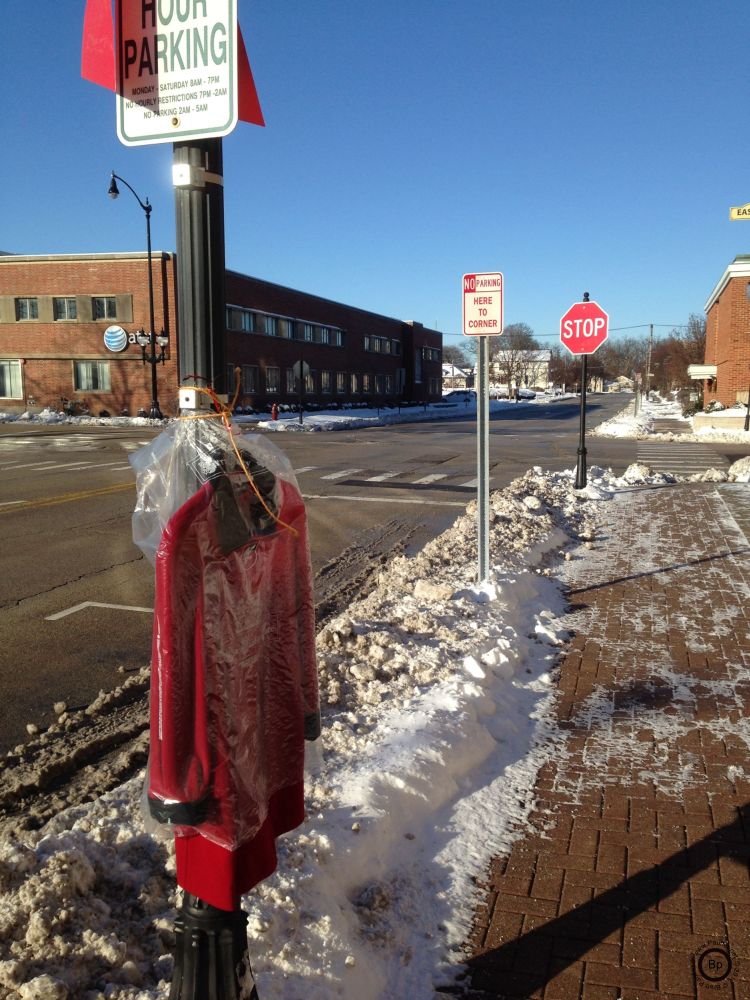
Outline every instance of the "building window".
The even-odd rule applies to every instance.
[[[436,377],[431,377],[429,380],[429,394],[434,396],[440,394],[440,384],[441,380]]]
[[[321,394],[332,394],[332,375],[331,371],[321,371]]]
[[[370,336],[366,335],[363,338],[363,346],[365,351],[370,351]]]
[[[422,379],[422,352],[417,348],[414,352],[414,382],[421,385]]]
[[[30,320],[38,320],[38,300],[34,297],[15,298],[16,316],[17,321]]]
[[[75,297],[53,297],[53,315],[55,321],[62,320],[75,320],[77,317],[77,309]]]
[[[375,389],[377,395],[385,395],[385,376],[382,374],[376,374],[375,377]]]
[[[328,345],[330,342],[330,331],[328,327],[315,327],[313,336],[314,342]]]
[[[117,318],[117,306],[116,297],[112,296],[98,296],[92,298],[92,315],[94,320],[111,320]]]
[[[74,390],[79,391],[110,391],[110,362],[89,362],[74,362]]]
[[[293,394],[296,390],[296,377],[292,369],[286,369],[286,390],[287,394]]]
[[[278,336],[278,321],[277,317],[269,315],[259,317],[265,334],[269,336]]]
[[[385,375],[385,393],[391,396],[394,392],[394,380],[392,375]]]
[[[309,323],[302,323],[302,339],[307,342],[312,342],[314,334],[314,328],[313,324]]]
[[[330,333],[330,342],[332,346],[343,347],[344,337],[343,331],[334,329]]]
[[[244,393],[254,393],[258,392],[259,378],[259,368],[255,365],[242,365],[242,388]]]
[[[423,347],[422,351],[422,355],[425,360],[433,362],[440,362],[441,358],[441,353],[438,349],[427,347]]]
[[[253,332],[256,328],[256,315],[250,310],[244,309],[240,307],[231,306],[227,307],[226,316],[227,328],[231,330],[245,332]]]
[[[266,367],[266,391],[269,393],[280,393],[280,369],[277,367]]]
[[[0,398],[22,399],[21,365],[20,361],[5,360],[0,362]]]
[[[346,373],[338,372],[336,375],[336,390],[338,394],[346,394]]]
[[[399,341],[394,340],[384,337],[369,336],[364,338],[364,349],[376,353],[400,355],[401,351],[401,346]]]
[[[358,392],[358,377],[356,373],[351,373],[350,382],[351,395],[356,395]]]
[[[364,394],[369,394],[372,390],[372,376],[368,373],[364,373],[362,377],[362,390]]]
[[[283,338],[288,339],[292,339],[294,335],[294,321],[290,319],[286,319],[280,318],[278,322],[278,335]]]
[[[315,390],[314,385],[314,380],[315,372],[309,369],[305,377],[305,393],[310,394],[314,394]]]

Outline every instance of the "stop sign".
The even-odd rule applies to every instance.
[[[586,355],[594,353],[606,340],[608,335],[608,314],[594,301],[578,302],[571,306],[561,319],[560,324],[560,338],[563,345],[574,355]]]

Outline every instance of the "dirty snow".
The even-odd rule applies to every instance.
[[[277,432],[308,432],[346,430],[358,427],[454,419],[458,416],[476,415],[476,399],[472,395],[467,402],[450,400],[424,406],[368,408],[355,408],[304,413],[302,424],[297,413],[284,413],[275,421],[265,414],[234,414],[233,421],[241,425],[251,424],[256,428]],[[15,422],[39,424],[63,424],[114,426],[145,426],[162,427],[168,420],[155,420],[145,417],[115,416],[111,417],[85,416],[70,416],[47,407],[39,412],[10,413],[0,411],[0,422]],[[518,403],[503,399],[493,399],[489,401],[490,412],[497,412],[508,407],[520,408],[571,399],[571,394],[548,395],[540,393],[533,399],[522,399]]]
[[[659,398],[650,401],[643,400],[637,416],[635,414],[635,404],[632,400],[621,412],[610,419],[601,423],[590,431],[591,435],[601,437],[614,437],[644,440],[687,442],[740,442],[750,444],[750,433],[740,429],[720,427],[731,416],[744,415],[745,408],[733,408],[711,413],[715,426],[693,429],[693,418],[683,418],[681,406],[676,401]],[[684,429],[679,432],[654,432],[654,419],[668,419],[684,421]]]
[[[491,859],[521,834],[533,803],[535,775],[546,761],[563,757],[565,736],[554,721],[556,659],[569,633],[558,570],[573,553],[605,559],[608,546],[599,526],[613,491],[656,480],[643,467],[620,478],[592,467],[586,490],[573,489],[573,472],[546,475],[536,468],[491,498],[491,575],[481,587],[476,585],[476,503],[416,557],[392,559],[373,591],[319,631],[318,649],[324,728],[322,747],[310,751],[306,823],[279,842],[279,871],[247,896],[250,956],[263,1000],[330,1000],[337,997],[361,1000],[432,1000],[436,986],[450,983],[458,970],[476,899],[476,884]],[[23,834],[0,845],[0,1000],[166,1000],[171,967],[170,947],[176,898],[170,845],[155,840],[143,829],[138,806],[142,780],[135,779],[89,804],[60,813],[38,834]],[[608,706],[592,697],[590,712],[607,715]],[[687,680],[681,682],[686,707],[693,693]]]

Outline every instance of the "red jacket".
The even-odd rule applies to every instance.
[[[297,535],[268,518],[245,481],[222,474],[206,483],[180,507],[166,526],[156,555],[156,589],[151,688],[151,746],[147,797],[155,818],[175,824],[178,884],[220,909],[235,909],[241,894],[276,869],[274,838],[302,822],[304,739],[319,735],[312,579],[303,502],[294,485],[277,478],[274,492],[280,520],[296,530]]]

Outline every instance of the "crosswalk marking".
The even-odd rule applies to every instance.
[[[432,483],[447,478],[447,474],[442,473],[440,474],[431,474],[416,480],[414,480],[413,485],[424,485]]]
[[[306,467],[302,467],[294,470],[296,474],[300,474],[308,472],[313,471],[319,467],[312,466],[308,466]]]
[[[696,443],[691,446],[670,442],[639,442],[637,449],[637,461],[651,466],[656,472],[669,472],[679,475],[687,475],[704,472],[709,468],[727,469],[729,464],[724,456],[718,453],[711,446]]]
[[[353,469],[348,469],[320,477],[322,480],[336,480],[350,476],[362,471],[360,468],[351,468]]]
[[[398,475],[398,472],[386,472],[374,476],[369,478],[364,481],[369,482],[381,482],[386,481],[395,477]]]

